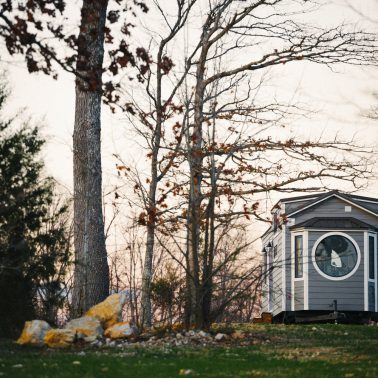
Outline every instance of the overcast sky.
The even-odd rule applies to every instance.
[[[373,92],[378,90],[378,68],[340,67],[336,74],[323,66],[316,66],[312,64],[299,64],[295,66],[285,67],[275,79],[275,84],[286,89],[289,97],[295,90],[297,98],[314,106],[319,111],[310,120],[302,121],[302,128],[312,135],[318,135],[322,132],[333,133],[338,131],[346,135],[356,134],[357,139],[367,144],[378,146],[378,122],[371,122],[360,114],[374,104]],[[0,54],[2,65],[9,73],[8,78],[12,92],[8,110],[10,114],[22,108],[26,108],[24,114],[30,115],[34,121],[43,120],[44,127],[43,134],[47,137],[48,143],[44,155],[48,172],[68,188],[72,188],[72,138],[74,118],[74,81],[70,75],[62,73],[57,82],[43,75],[28,75],[21,60],[10,62],[3,49],[0,45]],[[115,173],[115,161],[111,154],[120,153],[127,159],[144,162],[145,154],[131,139],[126,122],[121,114],[112,115],[104,106],[102,131],[103,139],[103,151],[104,185],[108,184]],[[361,14],[353,12],[342,0],[332,2],[320,15],[323,22],[341,22],[347,20],[378,29],[378,24],[374,26],[374,18],[378,19],[378,0],[350,0],[350,2]],[[363,195],[378,196],[378,181],[374,180],[368,188],[359,193]],[[267,201],[268,207],[277,197],[273,197]],[[368,15],[371,20],[367,20],[362,14]]]

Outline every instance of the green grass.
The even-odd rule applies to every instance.
[[[286,326],[282,325],[240,325],[252,334],[250,345],[245,346],[229,345],[221,345],[214,347],[176,347],[146,348],[131,346],[124,348],[103,349],[75,348],[68,350],[52,350],[44,348],[20,347],[9,341],[4,340],[0,342],[0,377],[83,377],[180,377],[180,369],[189,369],[193,372],[187,376],[208,377],[341,377],[347,378],[358,377],[378,377],[378,327],[337,325]]]

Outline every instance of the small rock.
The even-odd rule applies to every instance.
[[[217,341],[222,341],[226,339],[227,337],[228,336],[222,333],[217,333],[215,337],[213,338]]]
[[[190,369],[180,369],[179,374],[180,375],[190,375],[194,373],[194,371]]]
[[[98,342],[97,340],[94,341],[89,344],[92,346],[97,346]]]
[[[84,356],[87,354],[83,351],[82,351],[77,354],[80,356]]]
[[[75,360],[77,361],[73,361],[72,364],[75,365],[80,365],[81,363],[82,362]]]
[[[43,345],[43,341],[46,334],[51,328],[47,322],[40,320],[33,320],[31,321],[26,321],[21,335],[17,341],[17,344],[24,345],[24,344]]]
[[[198,335],[203,338],[207,338],[211,335],[210,334],[202,330],[198,332]]]
[[[176,336],[177,339],[182,339],[184,337],[181,333],[177,333]]]
[[[317,330],[317,327],[312,327],[312,330],[315,331]]]

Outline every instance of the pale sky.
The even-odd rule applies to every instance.
[[[339,73],[334,73],[325,67],[311,64],[300,64],[284,67],[274,79],[275,85],[286,91],[289,98],[294,95],[303,102],[311,103],[319,112],[310,119],[302,122],[301,128],[311,135],[319,135],[322,131],[330,135],[338,131],[342,134],[356,135],[358,139],[378,148],[378,121],[372,122],[361,116],[361,112],[374,104],[373,92],[378,90],[378,68],[339,67]],[[74,81],[72,76],[62,73],[57,82],[43,75],[29,75],[20,59],[9,64],[10,58],[6,56],[4,47],[0,45],[0,63],[9,73],[8,78],[12,93],[8,109],[9,115],[22,108],[27,108],[23,112],[36,121],[43,120],[44,127],[43,132],[48,141],[44,154],[48,174],[52,175],[66,187],[72,188],[72,138],[74,118]],[[133,142],[125,120],[121,114],[112,115],[104,105],[102,126],[104,186],[112,182],[112,176],[116,174],[114,167],[116,162],[111,154],[120,153],[126,160],[132,158],[136,163],[145,161],[145,153]],[[345,6],[341,6],[342,0],[333,1],[322,13],[322,22],[340,22],[344,19],[357,21],[359,25],[366,25],[378,29],[378,0],[350,0],[351,4],[360,11],[377,20],[377,24],[371,23]],[[371,181],[370,187],[358,194],[364,195],[378,196],[378,180]],[[267,202],[268,207],[278,198],[274,196]]]

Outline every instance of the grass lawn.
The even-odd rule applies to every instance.
[[[0,377],[58,377],[89,377],[178,377],[186,375],[192,377],[323,377],[378,377],[378,327],[342,325],[256,325],[240,326],[252,333],[253,344],[245,346],[219,344],[215,347],[192,346],[168,347],[137,347],[133,345],[121,348],[107,348],[93,349],[86,347],[63,350],[53,350],[45,348],[21,347],[8,340],[0,340]]]

